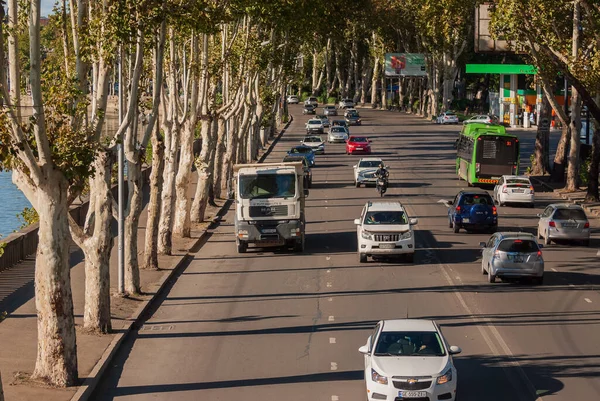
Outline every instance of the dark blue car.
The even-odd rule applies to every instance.
[[[492,198],[486,191],[480,190],[470,190],[468,191],[462,191],[457,194],[453,201],[448,204],[448,218],[449,226],[456,234],[462,228],[468,231],[481,230],[491,232],[495,232],[498,225],[498,218],[497,209]]]
[[[304,145],[300,145],[292,148],[286,153],[289,155],[299,155],[299,154],[307,158],[308,161],[311,167],[315,166],[315,154],[312,148],[308,146]]]

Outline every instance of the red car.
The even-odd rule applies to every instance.
[[[371,141],[367,137],[357,136],[351,136],[346,143],[346,154],[357,154],[355,153],[371,154],[371,147],[370,145]]]

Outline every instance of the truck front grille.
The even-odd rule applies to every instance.
[[[275,206],[249,206],[249,213],[250,217],[256,217],[279,216],[288,216],[288,205],[279,205]]]

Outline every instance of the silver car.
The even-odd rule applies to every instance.
[[[547,206],[543,213],[537,215],[539,218],[537,234],[539,238],[543,238],[546,245],[549,245],[554,240],[558,240],[581,241],[585,246],[589,246],[590,242],[590,223],[582,207],[578,205],[568,204],[552,204]]]
[[[541,250],[542,246],[538,244],[534,235],[528,233],[518,232],[502,232],[493,234],[487,242],[481,242],[482,252],[482,264],[481,266],[482,274],[488,274],[488,280],[491,284],[495,282],[496,277],[517,278],[527,277],[532,279],[537,284],[543,284],[544,266],[544,262]]]
[[[348,140],[349,134],[348,130],[346,127],[340,126],[332,126],[329,131],[327,141],[330,143],[344,143]]]
[[[335,106],[333,105],[327,105],[323,107],[323,114],[327,116],[337,116],[337,110]]]

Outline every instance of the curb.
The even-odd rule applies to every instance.
[[[118,350],[120,346],[125,340],[135,326],[140,324],[143,319],[141,319],[151,307],[156,299],[160,296],[167,285],[193,256],[192,250],[202,245],[208,233],[208,230],[214,229],[230,206],[233,200],[226,200],[217,213],[209,225],[201,234],[197,240],[192,244],[187,252],[177,261],[171,265],[172,269],[164,274],[160,279],[158,288],[150,299],[145,300],[127,320],[126,327],[123,327],[121,333],[116,334],[88,376],[80,386],[70,401],[86,401],[90,398]],[[262,163],[271,152],[280,139],[289,127],[293,120],[293,116],[290,115],[290,119],[269,145],[267,149],[260,157],[257,162]]]
[[[600,209],[596,208],[595,210],[594,207],[600,206],[596,203],[591,205],[588,205],[578,201],[580,198],[573,198],[571,193],[561,193],[557,191],[552,187],[541,180],[537,178],[530,177],[530,179],[543,187],[549,191],[554,193],[561,197],[562,199],[571,203],[580,205],[587,213],[591,215],[596,217],[600,217]]]

